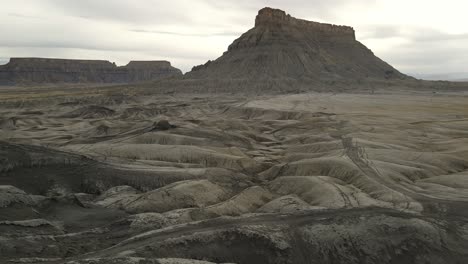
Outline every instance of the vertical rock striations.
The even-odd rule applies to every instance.
[[[180,76],[183,74],[179,69],[172,67],[170,62],[166,61],[132,61],[124,67],[120,68],[125,71],[128,77],[128,82],[139,82],[151,80],[155,80],[173,76]]]
[[[112,62],[101,60],[77,60],[59,59],[37,58],[12,58],[8,64],[0,66],[0,84],[5,85],[33,84],[72,83],[124,83],[141,82],[182,75],[181,71],[171,66],[170,62],[164,61],[132,61],[127,65],[122,67],[118,67]]]
[[[286,83],[324,83],[343,80],[359,80],[363,79],[386,80],[405,79],[409,78],[392,67],[377,57],[367,48],[355,39],[355,30],[350,27],[308,21],[295,18],[278,9],[265,8],[260,10],[255,21],[255,27],[245,33],[231,44],[226,52],[218,59],[196,67],[186,75],[185,79],[193,81],[198,80],[219,80],[248,83],[254,86],[259,83],[271,82]]]

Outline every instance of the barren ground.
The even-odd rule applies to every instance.
[[[405,92],[380,90],[373,93],[313,93],[268,96],[161,94],[138,96],[138,91],[111,87],[63,89],[55,87],[33,91],[26,89],[4,89],[0,94],[0,262],[43,263],[208,263],[365,263],[468,263],[468,95],[464,93]]]

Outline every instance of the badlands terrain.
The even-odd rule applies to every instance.
[[[195,67],[183,76],[167,62],[142,62],[119,68],[109,62],[30,59],[16,60],[0,69],[0,78],[7,86],[0,87],[0,263],[137,264],[198,264],[221,263],[256,264],[278,263],[417,264],[468,263],[468,87],[467,83],[424,82],[405,75],[378,58],[356,39],[353,28],[296,19],[280,10],[265,8],[260,11],[253,28],[236,40],[220,58]]]
[[[66,96],[67,91],[41,90],[1,93],[1,154],[0,263],[207,263],[176,260],[171,258],[195,259],[221,263],[465,263],[468,258],[468,97],[463,94],[435,94],[431,92],[377,91],[373,93],[309,93],[294,95],[249,96],[188,94],[135,96],[116,92],[114,88],[82,89],[83,96]]]

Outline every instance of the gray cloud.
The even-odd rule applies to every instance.
[[[234,1],[202,0],[195,1],[183,0],[160,1],[156,0],[82,0],[78,1],[44,0],[29,1],[25,0],[18,0],[2,4],[0,30],[2,37],[0,44],[0,53],[4,56],[46,56],[75,58],[80,57],[115,60],[122,64],[131,59],[168,59],[176,66],[185,70],[221,55],[232,41],[253,26],[255,16],[259,8],[269,6],[282,9],[296,17],[324,22],[354,26],[361,41],[375,51],[378,56],[406,72],[420,72],[424,73],[458,71],[466,67],[468,50],[468,33],[450,34],[426,24],[425,28],[411,25],[400,26],[388,19],[389,25],[384,25],[372,22],[379,16],[378,12],[386,13],[385,9],[376,9],[381,2],[376,0],[307,0],[238,0]],[[29,8],[22,8],[26,3]]]
[[[7,15],[12,17],[28,19],[45,19],[42,17],[38,16],[24,15],[26,14],[17,13],[11,12],[13,13],[8,13]]]
[[[281,0],[245,0],[229,1],[203,0],[211,5],[216,7],[220,10],[227,10],[231,9],[245,11],[255,12],[261,8],[268,7],[278,8],[294,14],[297,17],[306,18],[310,17],[331,18],[337,19],[334,15],[335,11],[348,5],[361,6],[359,5],[370,6],[375,4],[377,0],[355,0],[351,1],[347,0],[330,0],[326,1],[320,0],[291,0],[287,1]]]
[[[468,34],[451,34],[439,31],[432,28],[426,27],[394,26],[390,25],[379,25],[370,27],[364,29],[365,33],[360,36],[363,43],[376,39],[381,41],[390,40],[393,38],[401,39],[401,43],[396,45],[390,50],[378,55],[388,62],[404,72],[423,77],[433,75],[438,72],[446,74],[436,76],[450,76],[466,67],[466,62],[468,62]]]
[[[172,35],[180,36],[193,37],[203,37],[224,36],[239,36],[244,32],[239,32],[235,31],[229,32],[230,31],[222,32],[202,33],[183,33],[171,31],[162,31],[154,30],[134,29],[130,29],[129,31],[137,33],[149,33],[153,34]]]
[[[448,73],[457,72],[466,68],[466,63],[468,60],[468,48],[468,39],[463,41],[458,41],[444,45],[440,45],[433,42],[419,41],[415,41],[397,46],[392,50],[387,52],[381,56],[382,58],[404,72],[417,74],[424,73],[430,74],[439,73]]]
[[[468,39],[468,33],[456,34],[451,34],[447,33],[427,27],[416,27],[404,26],[382,25],[376,25],[378,26],[367,27],[366,33],[362,35],[362,39],[382,39],[398,37],[402,38],[406,38],[416,42],[430,42],[441,41],[460,40],[464,40]]]
[[[93,0],[68,1],[56,0],[47,0],[46,2],[55,10],[69,16],[73,16],[95,20],[104,20],[137,24],[141,23],[145,24],[158,23],[159,25],[179,23],[185,23],[190,21],[188,14],[183,6],[155,0],[135,0],[131,1],[125,0],[101,0],[97,1]],[[173,1],[177,3],[181,1]]]
[[[364,40],[367,39],[381,39],[390,38],[398,36],[401,36],[402,32],[402,27],[398,26],[390,25],[375,25],[371,26],[367,26],[360,29],[362,29],[364,33],[360,32],[357,33],[361,33],[360,38]]]

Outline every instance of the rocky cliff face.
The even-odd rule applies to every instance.
[[[166,61],[132,61],[124,67],[120,67],[121,70],[125,71],[129,82],[139,82],[149,80],[155,80],[167,77],[176,76],[181,76],[182,72],[178,69],[171,66],[170,62]]]
[[[118,67],[112,62],[100,60],[76,60],[58,59],[36,58],[12,58],[9,63],[0,67],[0,84],[6,85],[29,84],[68,83],[126,83],[147,81],[174,76],[182,75],[181,71],[171,66],[170,62],[164,61],[132,61],[127,65],[122,67]]]
[[[294,18],[279,9],[265,8],[259,11],[255,23],[255,27],[244,34],[230,45],[227,51],[219,58],[204,65],[196,67],[185,77],[191,79],[222,79],[258,81],[284,80],[323,81],[366,79],[403,79],[408,78],[377,57],[367,48],[355,39],[355,31],[350,27],[319,23]]]
[[[321,23],[299,19],[292,17],[284,11],[277,9],[265,8],[260,10],[256,18],[255,23],[255,27],[270,27],[274,26],[279,27],[295,27],[301,30],[310,31],[307,33],[313,33],[317,34],[319,38],[330,37],[335,37],[340,38],[347,39],[351,41],[355,40],[355,32],[352,27],[336,25]]]

